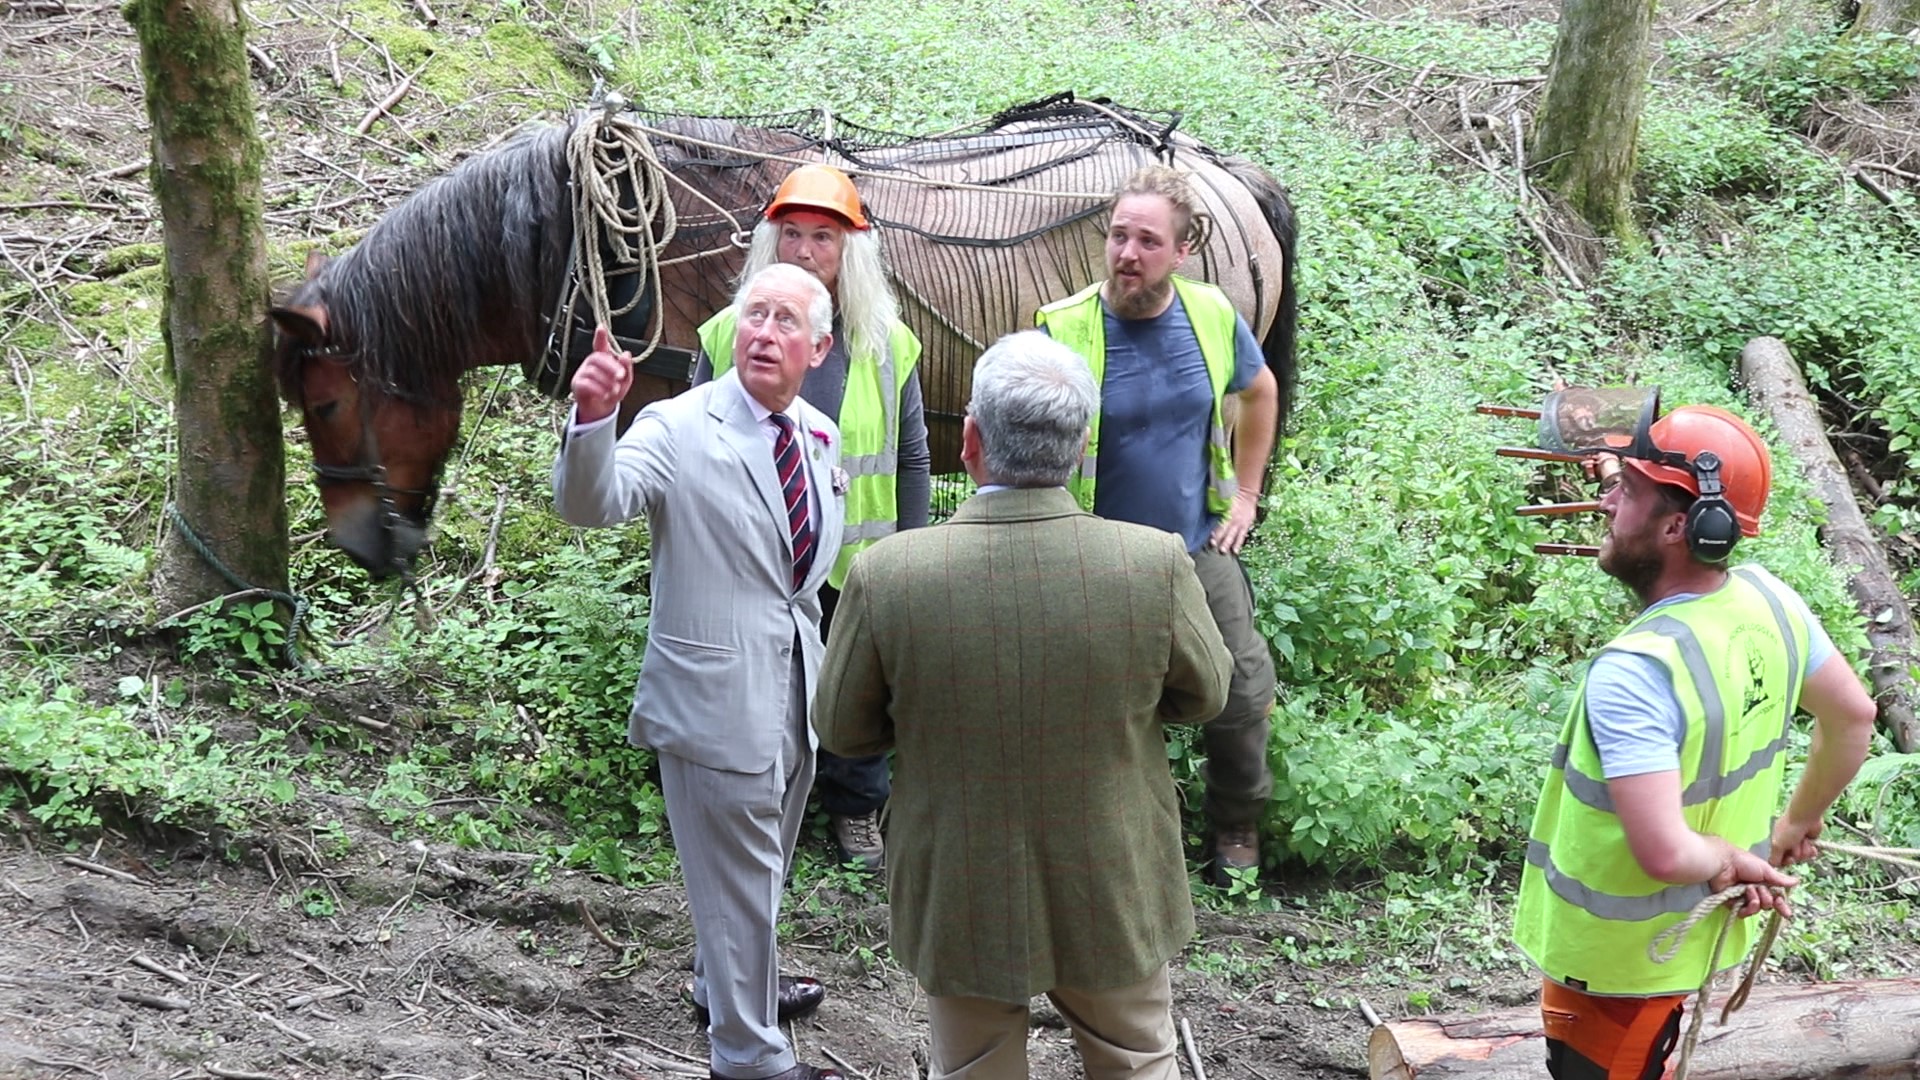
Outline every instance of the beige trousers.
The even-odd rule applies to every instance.
[[[1163,964],[1152,976],[1131,986],[1094,992],[1057,988],[1047,995],[1071,1029],[1083,1059],[1087,1080],[1177,1080],[1175,1029],[1170,1010],[1171,991],[1167,967]],[[1028,1080],[1026,1044],[1029,1021],[1029,1006],[979,998],[930,996],[931,1059],[929,1080]]]

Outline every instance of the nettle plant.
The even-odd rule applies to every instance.
[[[287,639],[287,619],[281,606],[269,599],[252,602],[228,602],[195,610],[176,621],[185,631],[181,646],[185,657],[210,659],[221,664],[243,663],[257,669],[280,664]]]

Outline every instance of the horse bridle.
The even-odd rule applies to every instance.
[[[420,517],[423,522],[431,519],[438,495],[438,484],[422,488],[397,487],[389,483],[369,409],[362,401],[358,410],[361,429],[360,462],[350,465],[328,465],[315,461],[312,468],[318,486],[324,487],[330,484],[365,483],[373,489],[379,507],[382,542],[389,564],[407,581],[411,581],[411,565],[396,555],[395,532],[406,519],[392,497],[397,494],[415,496],[420,499]],[[303,369],[308,360],[316,359],[347,366],[349,377],[358,386],[367,389],[353,368],[359,352],[332,346],[302,345],[296,353],[296,362]],[[306,409],[303,392],[301,405],[304,413]]]

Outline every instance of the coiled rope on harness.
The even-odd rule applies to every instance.
[[[184,542],[226,581],[238,591],[260,594],[288,605],[292,612],[284,646],[284,657],[289,667],[302,668],[307,666],[299,654],[297,644],[301,626],[309,607],[309,601],[301,594],[258,587],[246,582],[214,554],[207,544],[197,535],[173,502],[169,501],[165,509],[166,515]]]
[[[1666,963],[1677,953],[1687,935],[1704,920],[1724,908],[1726,913],[1717,935],[1672,1076],[1673,1080],[1686,1080],[1692,1054],[1698,1040],[1724,943],[1734,920],[1732,908],[1744,898],[1749,884],[1740,883],[1711,895],[1697,903],[1686,917],[1656,935],[1647,947],[1647,956],[1655,963]],[[1779,911],[1774,909],[1740,981],[1723,1006],[1719,1020],[1722,1025],[1744,1005],[1785,920]],[[1920,849],[1858,846],[1822,841],[1813,841],[1818,850],[1854,856],[1920,871]]]
[[[573,195],[573,243],[570,259],[571,288],[565,289],[551,329],[563,349],[583,300],[594,325],[611,327],[615,318],[629,313],[648,297],[660,297],[660,260],[657,252],[671,241],[678,229],[677,211],[665,188],[666,168],[660,163],[644,128],[607,111],[580,119],[569,137],[566,152]],[[641,274],[644,279],[631,301],[616,310],[609,301],[604,251],[616,261],[615,274]],[[635,360],[647,358],[660,344],[665,320],[655,317],[649,339]],[[632,192],[632,206],[622,206],[622,182]]]

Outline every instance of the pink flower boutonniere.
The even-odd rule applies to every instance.
[[[815,428],[810,430],[812,436],[817,443],[814,456],[817,458],[822,451],[831,449],[831,439],[829,433],[823,429]]]

